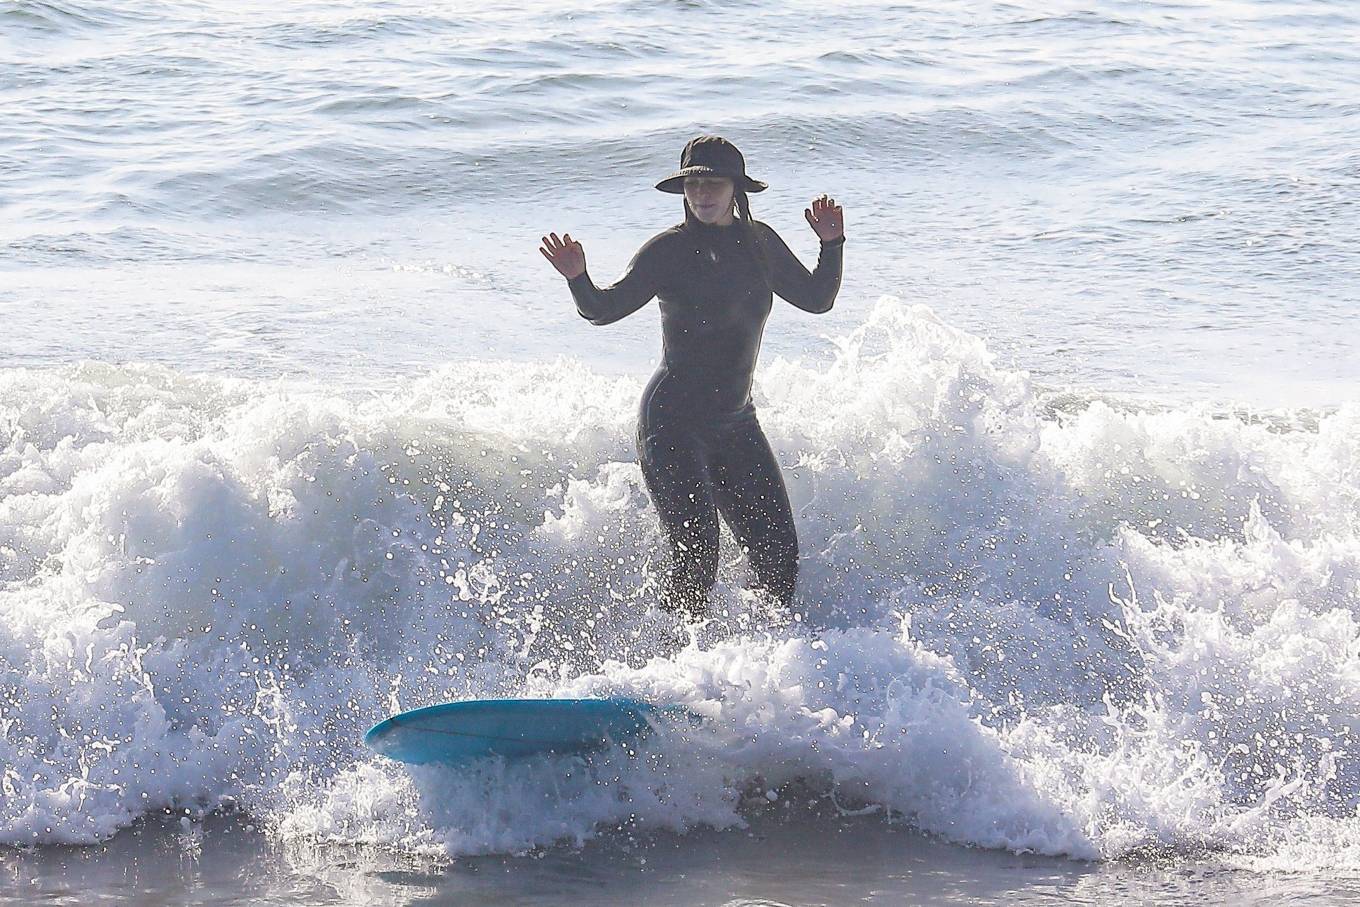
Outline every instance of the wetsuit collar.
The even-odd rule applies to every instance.
[[[738,226],[738,221],[734,218],[731,224],[725,225],[707,224],[695,218],[687,222],[687,225],[691,227],[697,232],[701,234],[712,236],[724,235],[730,231],[735,230]]]

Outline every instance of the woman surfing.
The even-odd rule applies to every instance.
[[[622,278],[608,287],[598,288],[587,273],[583,247],[568,234],[543,236],[540,251],[567,280],[579,313],[596,326],[618,321],[658,297],[662,321],[663,358],[642,396],[636,441],[644,479],[669,544],[671,558],[662,598],[667,607],[695,616],[702,615],[717,574],[720,513],[750,560],[759,586],[787,606],[793,597],[798,571],[798,543],[793,517],[780,469],[756,416],[750,393],[763,330],[776,295],[809,313],[830,311],[841,283],[844,224],[841,206],[823,194],[804,213],[822,243],[817,266],[810,273],[771,227],[752,218],[748,195],[768,188],[746,174],[743,154],[726,139],[705,135],[691,140],[682,151],[680,169],[655,185],[660,191],[684,195],[684,221],[654,236],[636,253]]]

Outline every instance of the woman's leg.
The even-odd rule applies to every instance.
[[[646,433],[640,428],[638,436],[638,451],[645,482],[670,547],[670,566],[663,590],[663,602],[669,608],[698,617],[706,610],[708,593],[716,581],[719,549],[719,526],[702,447],[695,438],[678,431]]]
[[[746,552],[760,585],[786,605],[792,601],[798,573],[798,542],[792,513],[779,465],[757,421],[752,417],[725,431],[713,446],[710,461],[714,500],[737,540]]]

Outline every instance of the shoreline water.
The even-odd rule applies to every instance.
[[[1002,903],[1017,905],[1138,903],[1147,905],[1333,903],[1360,896],[1360,875],[1253,870],[1203,854],[1157,853],[1098,863],[964,847],[935,840],[901,824],[890,825],[877,818],[788,820],[755,815],[746,829],[636,835],[615,832],[579,847],[555,847],[520,856],[462,857],[447,862],[381,848],[299,841],[283,842],[244,815],[214,813],[184,824],[172,817],[147,817],[102,845],[0,850],[0,905],[43,904],[72,907],[132,902],[142,907],[202,907],[264,903],[285,907],[331,904],[400,905],[483,904],[498,907],[536,904],[683,907],[715,905],[838,905],[856,903],[947,905]]]

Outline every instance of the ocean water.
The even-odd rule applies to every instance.
[[[457,902],[750,903],[1340,900],[1360,884],[1360,244],[1360,12],[1346,2],[603,2],[588,5],[11,1],[0,17],[0,901],[195,903]],[[789,485],[803,552],[798,602],[786,611],[755,597],[729,537],[710,619],[682,646],[655,593],[665,549],[631,449],[636,402],[660,348],[654,309],[603,329],[586,324],[535,245],[548,229],[580,238],[597,281],[619,273],[641,241],[680,218],[679,200],[650,189],[698,131],[726,134],[770,187],[753,206],[810,264],[817,246],[800,210],[823,191],[847,206],[846,280],[834,311],[821,317],[776,305],[756,379],[756,403]],[[654,738],[639,751],[479,765],[474,771],[402,768],[364,750],[361,733],[389,713],[458,697],[635,695],[705,714],[703,726]]]

